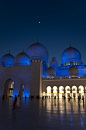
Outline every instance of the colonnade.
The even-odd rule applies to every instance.
[[[75,98],[73,97],[78,98],[79,94],[81,97],[84,96],[84,91],[85,93],[84,89],[85,90],[84,86],[80,85],[78,87],[74,85],[72,87],[68,86],[63,87],[65,86],[58,86],[60,87],[56,86],[52,86],[54,87],[48,86],[46,87],[46,91],[42,93],[44,94],[41,95],[46,96],[50,97],[49,98],[53,97],[60,98],[65,98],[63,97],[68,98],[70,95],[71,98]]]

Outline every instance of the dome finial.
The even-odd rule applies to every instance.
[[[9,53],[10,55],[10,51],[9,49]]]
[[[37,39],[37,44],[38,42],[38,37]]]
[[[23,48],[23,52],[24,54],[24,50]]]
[[[71,41],[70,43],[70,48],[71,46]]]

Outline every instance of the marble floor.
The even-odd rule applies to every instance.
[[[79,104],[77,99],[71,99],[69,102],[68,99],[47,99],[42,101],[41,99],[32,99],[32,100],[28,98],[23,98],[20,100],[21,108],[18,108],[14,110],[12,110],[13,102],[14,102],[14,98],[5,98],[3,101],[1,97],[0,100],[0,130],[86,130],[86,100],[83,105],[83,103],[82,99],[80,103]]]

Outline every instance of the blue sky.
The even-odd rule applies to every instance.
[[[5,54],[6,54],[10,51],[13,56],[15,56],[19,53],[23,51],[23,48],[26,51],[29,46],[37,41],[37,37],[38,37],[38,41],[46,47],[49,53],[49,61],[51,61],[52,57],[56,57],[57,60],[59,65],[61,64],[61,57],[63,52],[66,48],[70,46],[70,41],[72,46],[76,48],[80,51],[81,55],[82,63],[83,61],[86,65],[86,57],[85,59],[86,51],[86,4],[86,0],[81,1],[81,0],[30,0],[0,0],[0,51],[0,57],[1,57]],[[39,23],[40,20],[40,25]]]

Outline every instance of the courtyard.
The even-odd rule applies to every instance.
[[[68,99],[52,99],[54,98],[49,99],[45,99],[42,101],[41,99],[37,99],[21,98],[20,102],[21,108],[18,108],[14,110],[12,110],[14,99],[15,98],[8,97],[10,98],[5,98],[3,101],[1,97],[0,100],[0,130],[77,130],[86,130],[86,101],[84,101],[84,105],[82,99],[79,104],[78,101],[78,99],[71,99],[69,102]]]

